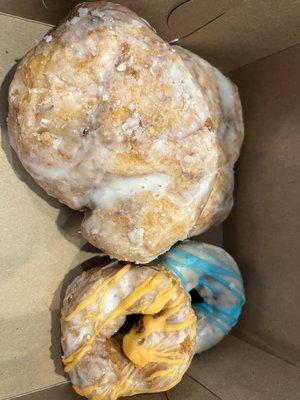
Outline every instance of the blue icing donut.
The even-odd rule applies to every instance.
[[[204,301],[192,304],[197,317],[196,353],[199,353],[213,346],[225,336],[237,322],[241,313],[242,308],[245,302],[244,288],[242,278],[238,266],[231,256],[222,249],[212,245],[190,241],[186,241],[171,248],[162,258],[162,263],[174,273],[180,280],[184,288],[189,292],[195,289]]]

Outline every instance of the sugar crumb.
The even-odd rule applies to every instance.
[[[141,228],[135,228],[128,233],[128,237],[131,243],[138,246],[141,246],[143,242],[144,234],[144,229],[140,227]]]
[[[116,67],[116,69],[118,72],[122,72],[126,70],[126,62],[124,62],[120,64]]]
[[[44,39],[47,43],[50,43],[53,39],[52,35],[48,34],[50,35],[46,35],[45,34]]]
[[[87,16],[89,12],[89,9],[87,8],[79,8],[78,13],[80,18]]]
[[[48,119],[44,118],[42,118],[40,122],[41,125],[44,126],[50,123],[50,121]]]

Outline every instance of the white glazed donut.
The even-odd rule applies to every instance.
[[[114,400],[121,396],[127,396],[139,393],[156,392],[167,390],[177,384],[190,364],[195,349],[196,317],[192,309],[189,296],[181,286],[179,280],[167,269],[161,266],[138,266],[129,264],[123,267],[113,262],[105,267],[93,269],[76,278],[67,290],[62,311],[61,323],[65,370],[69,374],[76,392],[93,400]],[[133,325],[127,334],[118,333],[127,316],[135,313],[140,316],[138,324]]]
[[[232,257],[221,248],[209,244],[186,241],[181,244],[175,246],[161,258],[162,264],[169,268],[180,280],[184,288],[189,292],[194,289],[202,296],[203,301],[192,304],[197,317],[196,353],[199,353],[213,346],[223,338],[238,321],[243,306],[245,302],[243,283],[239,269]]]
[[[193,53],[163,41],[145,21],[123,6],[101,2],[88,2],[77,6],[65,20],[24,57],[18,67],[10,88],[8,125],[11,144],[26,169],[47,192],[72,208],[84,211],[85,215],[81,231],[88,241],[114,258],[143,263],[153,260],[179,240],[199,234],[226,217],[232,207],[233,167],[238,156],[243,136],[241,105],[236,87],[216,69]]]

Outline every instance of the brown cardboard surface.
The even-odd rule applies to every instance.
[[[196,358],[183,382],[166,394],[136,396],[135,399],[168,400],[196,399],[213,400],[295,400],[297,392],[297,369],[280,358],[297,363],[297,309],[296,305],[299,259],[298,248],[299,226],[295,222],[299,221],[296,182],[299,165],[299,143],[295,132],[299,123],[296,106],[297,70],[296,47],[235,71],[232,76],[240,86],[245,110],[246,138],[237,178],[236,205],[234,213],[225,227],[225,244],[239,262],[246,281],[248,304],[241,323],[235,331],[236,335],[280,357],[274,357],[236,338],[227,338],[214,349]],[[63,16],[67,1],[43,0],[52,13],[39,14],[38,1],[0,0],[0,11],[15,15],[0,15],[0,81],[4,80],[1,87],[0,100],[1,134],[0,168],[1,172],[0,189],[0,352],[0,400],[22,395],[22,400],[78,400],[78,396],[73,393],[62,372],[59,339],[59,307],[65,287],[82,269],[95,264],[96,260],[84,261],[95,255],[95,249],[86,244],[78,232],[81,215],[65,207],[46,195],[25,171],[8,144],[6,132],[7,91],[15,63],[50,28],[49,24]],[[181,2],[176,0],[126,0],[118,2],[126,4],[151,21],[166,38],[169,33],[166,22],[169,11]],[[218,62],[229,60],[224,67],[238,63],[244,53],[232,52],[226,41],[216,36],[216,41],[205,41],[208,56]],[[219,245],[222,241],[222,230],[218,227],[200,238]],[[188,14],[178,26],[193,26],[193,14]],[[286,13],[297,15],[291,1],[281,17],[286,19]],[[276,36],[281,23],[277,28],[271,27],[281,47],[286,43]],[[270,15],[266,27],[272,19],[275,25],[278,21]],[[261,54],[261,45],[255,38],[259,51],[255,54]],[[262,55],[271,54],[267,45]],[[249,44],[252,55],[253,41]],[[35,19],[48,23],[36,23]],[[29,17],[31,21],[19,17]]]
[[[52,25],[56,25],[60,19],[64,17],[73,6],[84,1],[85,0],[21,0],[0,0],[0,12],[14,15],[32,20],[34,20]],[[167,23],[167,17],[173,9],[185,0],[109,0],[113,2],[126,5],[138,14],[149,21],[166,40],[172,38],[172,33],[171,33]]]
[[[222,342],[212,349],[204,353],[199,356],[195,356],[192,364],[187,374],[200,383],[208,390],[211,390],[214,394],[223,400],[295,400],[299,399],[300,384],[300,370],[296,367],[246,343],[232,336],[227,336]]]
[[[251,64],[232,73],[231,77],[238,85],[243,103],[246,135],[241,157],[238,164],[236,179],[235,207],[224,228],[224,245],[238,262],[246,282],[247,303],[244,314],[236,331],[240,337],[294,363],[300,364],[300,322],[299,317],[300,251],[299,241],[300,233],[300,210],[299,206],[300,192],[300,138],[299,134],[300,118],[300,78],[299,74],[300,58],[300,46],[296,46]]]
[[[81,218],[79,214],[63,206],[43,192],[26,172],[9,146],[6,133],[7,90],[11,77],[10,73],[1,85],[0,107],[1,117],[1,136],[0,167],[1,172],[0,191],[1,202],[0,217],[1,224],[0,235],[0,347],[1,351],[0,370],[0,398],[21,394],[35,388],[44,387],[64,381],[61,364],[59,358],[60,351],[59,342],[59,324],[60,290],[80,269],[77,265],[91,256],[91,247],[85,246],[85,242],[78,233]],[[34,40],[44,34],[49,28],[43,25],[14,18],[0,15],[1,37],[0,49],[1,69],[1,81],[6,73],[27,50],[34,45]]]
[[[238,0],[220,0],[216,1],[206,0],[190,0],[175,9],[169,16],[168,24],[175,37],[181,38],[189,35],[178,43],[196,52],[216,66],[225,71],[229,71],[286,48],[300,42],[300,4],[299,0],[274,1],[248,0],[244,1]]]
[[[214,395],[211,391],[207,390],[200,382],[198,382],[190,376],[186,374],[183,378],[179,385],[178,385],[171,390],[167,392],[167,397],[166,395],[167,400],[180,400],[184,399],[193,400],[216,400],[220,399],[219,397]]]
[[[29,393],[17,398],[19,400],[83,400],[84,398],[76,394],[72,388],[70,383],[65,383],[59,385]],[[154,400],[160,400],[159,398]]]

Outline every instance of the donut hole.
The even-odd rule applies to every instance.
[[[196,289],[192,289],[189,293],[191,297],[191,300],[192,304],[195,303],[200,303],[204,301],[203,297],[202,297]]]
[[[125,335],[129,332],[133,325],[138,325],[140,320],[142,316],[142,314],[129,314],[131,315],[127,315],[125,321],[118,331],[117,334]]]

